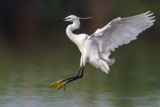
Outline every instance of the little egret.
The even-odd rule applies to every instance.
[[[86,34],[74,34],[73,31],[74,30],[78,29],[80,26],[80,19],[90,19],[91,17],[84,18],[78,17],[74,15],[71,15],[65,18],[57,20],[53,20],[54,22],[57,21],[64,21],[73,22],[66,28],[66,32],[69,39],[77,45],[82,55],[81,54],[80,63],[80,67],[77,75],[66,79],[60,80],[49,85],[51,87],[58,85],[57,90],[63,87],[64,87],[65,90],[65,85],[68,83],[83,77],[83,73],[86,62],[88,62],[95,67],[100,69],[107,74],[109,70],[109,66],[113,64],[115,61],[113,57],[113,59],[109,59],[109,55],[111,54],[111,51],[113,51],[120,46],[124,44],[128,44],[130,41],[135,40],[138,35],[143,31],[152,26],[154,21],[155,21],[153,14],[149,10],[148,12],[141,14],[129,17],[123,18],[120,17],[116,18],[103,27],[99,29],[98,29],[91,35],[90,36]],[[64,82],[61,84],[59,83]]]

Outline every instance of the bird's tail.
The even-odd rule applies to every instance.
[[[104,72],[108,74],[109,69],[109,65],[110,67],[113,63],[114,65],[115,59],[113,58],[111,59],[109,59],[105,60],[107,59],[101,60],[100,61],[100,67],[99,68]]]
[[[101,53],[101,55],[100,59],[104,60],[110,67],[112,64],[114,64],[115,60],[115,58],[109,59],[109,57],[110,53]]]
[[[109,66],[113,65],[115,61],[115,58],[111,58],[113,59],[104,59],[107,63]]]
[[[104,72],[108,74],[109,68],[108,64],[103,60],[99,59],[99,66],[100,64],[99,68]]]

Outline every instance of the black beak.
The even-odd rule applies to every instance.
[[[67,20],[65,18],[61,18],[63,19],[52,20],[52,22],[63,21]]]

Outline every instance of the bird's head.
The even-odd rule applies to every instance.
[[[72,15],[68,16],[65,18],[60,19],[56,20],[51,20],[55,22],[58,21],[63,21],[74,22],[76,20],[85,19],[89,19],[93,17],[91,17],[83,18],[75,16],[76,15]]]
[[[66,17],[64,21],[72,22],[76,20],[79,20],[80,18],[74,15],[69,15],[71,16]]]

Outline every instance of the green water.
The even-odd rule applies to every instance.
[[[0,18],[0,107],[160,107],[160,19],[160,0],[92,0],[43,0],[1,0],[0,13],[1,13]],[[111,57],[115,57],[115,64],[111,66],[109,74],[106,74],[98,69],[95,68],[89,64],[86,64],[83,78],[70,83],[66,85],[66,90],[56,90],[56,87],[48,87],[49,84],[58,80],[74,76],[78,73],[80,58],[80,53],[76,46],[66,37],[65,28],[70,23],[62,22],[53,23],[52,20],[63,18],[71,14],[74,14],[80,17],[93,17],[92,20],[81,21],[81,25],[80,30],[73,32],[77,34],[82,33],[93,34],[97,28],[100,28],[115,18],[121,16],[122,18],[138,14],[149,11],[150,10],[155,14],[156,22],[152,27],[140,34],[137,40],[131,42],[131,43],[118,48],[115,52],[112,52]]]
[[[48,87],[49,84],[58,80],[73,76],[78,73],[80,54],[77,48],[70,41],[68,45],[65,45],[68,43],[63,43],[57,48],[50,46],[50,48],[45,48],[41,47],[25,51],[12,48],[1,48],[0,57],[0,107],[160,107],[160,83],[159,85],[160,77],[160,60],[159,53],[160,55],[159,47],[155,44],[148,41],[141,43],[142,37],[140,39],[117,49],[112,53],[111,57],[115,57],[116,61],[115,64],[110,67],[110,71],[108,75],[97,69],[88,64],[86,66],[83,78],[75,81],[66,85],[66,91],[63,91],[63,89],[57,91],[54,87]],[[69,42],[68,38],[66,41]]]

